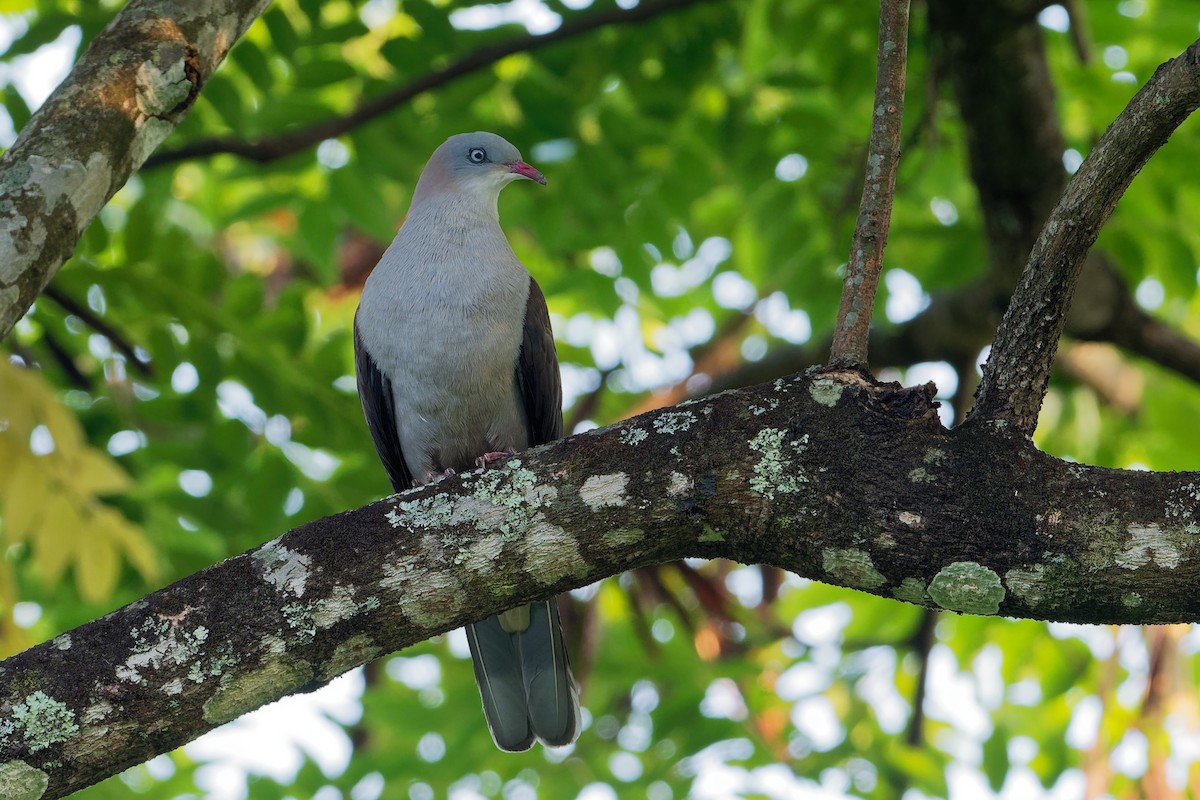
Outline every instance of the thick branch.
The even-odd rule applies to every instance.
[[[1067,308],[1087,253],[1117,202],[1141,168],[1200,103],[1200,39],[1178,57],[1163,64],[1107,130],[1070,181],[1035,244],[1018,287],[999,330],[983,376],[972,418],[1007,420],[1028,436],[1034,431]]]
[[[550,33],[515,37],[507,41],[478,48],[441,69],[428,73],[384,94],[365,100],[349,114],[332,118],[280,135],[253,141],[235,138],[215,138],[200,141],[158,154],[147,161],[146,169],[185,160],[227,153],[261,163],[266,163],[292,155],[328,139],[340,136],[408,102],[418,95],[444,85],[456,79],[488,67],[513,54],[532,51],[612,25],[641,23],[665,13],[712,0],[658,0],[654,2],[643,2],[628,10],[612,7],[583,14],[566,22]]]
[[[880,25],[877,59],[878,68],[872,124],[863,192],[845,274],[843,290],[830,353],[830,363],[845,366],[866,366],[870,322],[889,229],[896,176],[899,161],[907,55],[909,0],[881,0]]]
[[[940,424],[928,389],[868,384],[856,371],[803,375],[660,411],[520,454],[503,467],[457,477],[303,526],[250,552],[226,561],[0,664],[0,786],[34,786],[28,796],[59,797],[166,750],[283,695],[312,689],[358,664],[513,605],[645,565],[697,555],[772,565],[818,580],[957,612],[1078,621],[1139,623],[1200,620],[1200,597],[1193,590],[1200,572],[1200,474],[1125,472],[1062,462],[1040,452],[1009,428],[984,424],[948,432]]]
[[[172,0],[132,0],[91,43],[66,79],[36,113],[0,161],[0,338],[4,338],[73,250],[80,235],[114,193],[182,119],[203,86],[234,43],[267,4],[267,0],[197,0],[185,4]]]

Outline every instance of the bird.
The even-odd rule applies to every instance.
[[[519,179],[546,185],[544,174],[523,160],[517,148],[496,133],[476,132],[451,136],[432,153],[417,182],[406,219],[364,285],[354,321],[355,362],[360,399],[373,442],[395,492],[430,483],[455,472],[487,466],[518,451],[562,437],[562,388],[548,306],[539,285],[514,253],[499,223],[498,198],[502,188]],[[501,751],[528,750],[536,739],[551,747],[574,743],[580,728],[578,689],[572,676],[555,598],[514,608],[465,628],[489,733]]]

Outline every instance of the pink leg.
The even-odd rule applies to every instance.
[[[516,451],[510,448],[504,451],[496,451],[488,452],[479,457],[475,462],[477,467],[486,469],[493,463],[515,455]]]

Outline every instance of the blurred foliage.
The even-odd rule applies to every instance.
[[[749,360],[829,331],[857,202],[872,104],[875,4],[779,0],[733,0],[696,5],[637,26],[616,26],[504,60],[444,85],[337,139],[265,165],[225,155],[143,170],[103,210],[52,287],[14,332],[0,370],[0,650],[13,653],[304,522],[373,500],[388,490],[362,422],[351,372],[350,325],[361,281],[401,221],[423,159],[449,134],[476,128],[502,132],[550,177],[549,187],[517,186],[504,194],[501,216],[517,251],[544,288],[554,317],[570,402],[589,402],[586,422],[606,424],[645,402],[648,390],[691,378],[696,348],[722,343]],[[589,727],[572,751],[502,755],[484,729],[469,663],[439,638],[369,668],[361,721],[346,726],[354,756],[327,774],[307,757],[293,778],[252,778],[252,798],[603,797],[781,797],[820,785],[830,797],[1005,797],[1082,796],[1084,784],[1124,797],[1160,776],[1177,788],[1197,776],[1196,635],[1184,629],[1094,629],[943,615],[925,647],[923,610],[789,577],[772,603],[759,601],[778,576],[724,564],[694,565],[693,571],[660,569],[651,584],[625,575],[573,600]],[[257,140],[325,119],[524,28],[469,0],[277,0],[237,46],[163,150],[218,135]],[[985,243],[951,94],[934,76],[920,3],[913,18],[905,149],[878,317],[883,326],[909,318],[930,293],[965,283],[986,269]],[[1200,338],[1197,285],[1200,141],[1194,119],[1143,170],[1099,240],[1148,307],[1170,324]],[[1200,14],[1191,3],[1109,0],[1086,4],[1093,61],[1084,65],[1052,7],[1045,32],[1067,145],[1082,155],[1156,66],[1192,41]],[[1133,414],[1078,377],[1055,376],[1037,441],[1057,454],[1111,467],[1195,468],[1197,387],[1126,356],[1115,357],[1140,378]],[[15,37],[0,61],[3,110],[19,130],[36,103],[18,89],[28,56],[77,25],[85,43],[116,13],[116,0],[3,0],[4,27]],[[80,798],[228,796],[203,777],[206,767],[182,750],[79,794]],[[544,0],[534,20],[573,19],[610,3]],[[946,397],[975,379],[943,365],[915,365],[909,379],[937,377]],[[916,688],[929,675],[922,726],[911,732]]]

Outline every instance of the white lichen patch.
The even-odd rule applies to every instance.
[[[669,477],[666,492],[668,497],[673,498],[690,495],[694,489],[694,483],[690,478],[679,472],[673,471]]]
[[[454,577],[443,572],[433,572],[424,576],[420,585],[401,599],[401,610],[405,616],[418,624],[430,629],[441,628],[456,615],[467,603],[467,598],[462,584]]]
[[[0,764],[0,798],[7,800],[38,800],[45,792],[48,786],[49,780],[47,773],[28,764],[21,760],[11,760]]]
[[[1165,514],[1167,519],[1182,525],[1184,531],[1193,536],[1200,534],[1200,487],[1193,481],[1172,491],[1171,495],[1166,504]]]
[[[840,398],[845,388],[842,384],[827,378],[820,378],[812,381],[809,385],[809,393],[813,400],[819,404],[829,407],[834,407]]]
[[[626,489],[629,479],[627,474],[622,472],[608,474],[594,475],[585,480],[579,491],[580,497],[593,512],[612,507],[625,506],[627,502]]]
[[[293,550],[275,540],[264,545],[250,555],[262,565],[264,580],[273,585],[277,590],[290,593],[298,597],[303,597],[310,572],[312,563],[311,557]]]
[[[0,746],[24,745],[32,754],[68,740],[79,731],[75,713],[63,703],[38,690],[28,695],[11,709],[7,719],[0,720]]]
[[[840,585],[862,589],[874,589],[886,583],[886,577],[875,568],[870,554],[863,550],[855,548],[823,548],[822,553],[822,567]]]
[[[909,511],[899,511],[898,518],[901,523],[911,528],[918,528],[922,526],[922,516],[917,513]]]
[[[1006,593],[999,576],[989,568],[974,562],[955,562],[940,570],[928,587],[929,596],[942,608],[960,613],[980,615],[993,615],[997,613]]]
[[[217,725],[225,723],[300,689],[313,679],[313,670],[310,664],[304,660],[274,659],[267,662],[258,670],[222,681],[216,691],[203,705],[203,716],[206,721]]]
[[[1122,551],[1115,556],[1116,564],[1126,569],[1136,569],[1151,563],[1166,569],[1175,569],[1181,561],[1181,548],[1183,544],[1181,533],[1162,528],[1157,522],[1145,525],[1130,524],[1126,528],[1129,538]]]
[[[672,435],[678,432],[687,431],[698,419],[695,414],[689,411],[681,412],[667,412],[653,420],[652,426],[658,434]]]
[[[52,639],[51,643],[57,650],[66,651],[70,649],[72,644],[72,640],[69,633],[64,633]]]
[[[154,60],[146,60],[139,65],[135,73],[136,101],[140,111],[147,116],[163,116],[169,114],[175,108],[186,101],[193,87],[186,74],[183,49],[174,43],[168,43],[159,46],[160,55],[167,56],[161,60],[166,64],[166,69]]]
[[[914,577],[907,577],[902,580],[900,585],[893,591],[893,595],[896,599],[919,605],[928,605],[931,601],[923,581]]]
[[[166,666],[178,666],[190,661],[200,653],[210,632],[203,626],[190,627],[184,624],[189,608],[182,613],[169,618],[158,615],[146,618],[139,627],[132,631],[133,643],[130,654],[122,664],[116,666],[115,673],[119,679],[134,683],[141,683],[147,670],[158,670]]]
[[[809,480],[799,466],[795,465],[792,456],[785,452],[786,431],[775,428],[764,428],[757,433],[749,443],[750,448],[755,451],[761,453],[761,457],[754,466],[754,476],[750,480],[750,486],[753,491],[770,499],[774,499],[776,493],[785,494],[798,493]],[[791,441],[788,446],[796,454],[804,453],[808,440],[808,434],[804,434],[800,439]]]
[[[1032,608],[1040,607],[1046,600],[1048,587],[1045,566],[1041,564],[1036,564],[1028,569],[1011,569],[1004,575],[1004,582],[1009,592],[1023,601]]]
[[[622,429],[620,435],[620,439],[623,444],[630,446],[635,446],[648,438],[649,434],[645,429],[634,427]]]
[[[604,532],[603,537],[605,544],[615,549],[619,549],[642,540],[646,534],[643,529],[614,529]]]
[[[110,702],[106,700],[101,700],[85,708],[80,718],[84,725],[91,725],[104,719],[111,714],[114,709]]]
[[[496,560],[502,553],[506,541],[502,534],[496,533],[481,538],[464,547],[454,559],[455,563],[460,563],[472,572],[483,575],[489,573],[494,569]]]
[[[160,691],[169,696],[173,696],[182,694],[183,688],[183,678],[175,678],[163,684]]]
[[[543,522],[531,527],[522,540],[521,544],[525,552],[525,568],[541,585],[550,585],[567,576],[580,576],[587,573],[588,566],[581,556],[576,541],[560,527]]]

